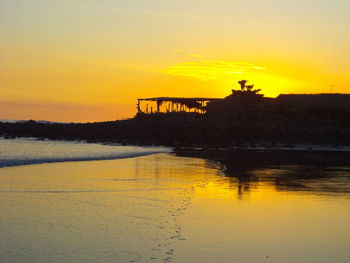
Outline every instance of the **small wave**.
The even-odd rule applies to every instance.
[[[106,190],[0,190],[0,193],[20,193],[27,194],[25,193],[42,194],[61,194],[90,193],[107,193],[128,192],[133,192],[154,191],[170,191],[182,189],[183,188],[143,188],[139,189],[126,189]]]
[[[142,146],[132,146],[110,145],[78,142],[58,141],[40,141],[28,138],[23,139],[15,139],[11,140],[5,139],[0,139],[0,168],[3,167],[28,165],[61,162],[90,161],[108,160],[139,157],[159,153],[167,153],[172,152],[171,148],[164,147]]]
[[[120,159],[133,158],[150,155],[158,153],[165,153],[168,151],[149,151],[151,152],[129,153],[125,153],[121,155],[102,156],[90,157],[81,157],[59,158],[52,158],[30,159],[16,159],[0,160],[0,168],[16,166],[31,165],[37,164],[52,163],[65,162],[88,161],[92,161],[111,160]]]

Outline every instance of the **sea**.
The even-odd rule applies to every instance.
[[[32,138],[0,139],[0,262],[38,263],[43,262],[128,262],[225,263],[229,262],[246,263],[276,262],[291,263],[350,263],[350,161],[343,152],[338,155],[312,152],[307,155],[284,153],[273,154],[268,151],[225,154],[219,158],[216,152],[207,155],[182,152],[166,147],[148,147],[61,141],[39,140]]]
[[[165,153],[173,151],[169,148],[161,147],[121,146],[117,144],[96,144],[77,141],[73,142],[48,140],[37,140],[34,138],[20,138],[16,139],[0,139],[0,167],[14,166],[45,163],[60,162],[85,161],[98,160],[104,160],[129,158],[148,155],[158,153]]]

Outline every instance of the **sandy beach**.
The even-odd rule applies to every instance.
[[[334,194],[325,192],[290,191],[276,186],[275,182],[260,180],[248,182],[243,182],[236,178],[225,177],[219,164],[198,158],[180,157],[165,153],[141,157],[117,160],[57,163],[0,168],[0,193],[1,211],[0,246],[1,262],[175,262],[183,263],[202,262],[306,262],[330,262],[345,263],[350,256],[348,249],[350,213],[348,209],[350,202],[349,195],[345,193]],[[276,168],[254,171],[260,174],[273,174],[282,171]]]

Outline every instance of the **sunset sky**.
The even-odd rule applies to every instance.
[[[0,0],[0,119],[28,119],[77,122],[111,120],[131,117],[136,113],[136,98],[161,96],[198,97],[223,97],[229,94],[232,88],[238,87],[237,80],[247,79],[263,91],[266,96],[274,97],[281,93],[309,93],[350,92],[350,0],[342,0],[171,0]]]

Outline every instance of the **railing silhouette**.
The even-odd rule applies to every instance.
[[[222,100],[218,98],[202,98],[198,97],[194,98],[165,97],[157,97],[155,98],[141,98],[137,99],[137,110],[138,114],[151,114],[162,113],[185,112],[192,112],[200,114],[206,113],[206,108],[208,103],[213,101]]]

